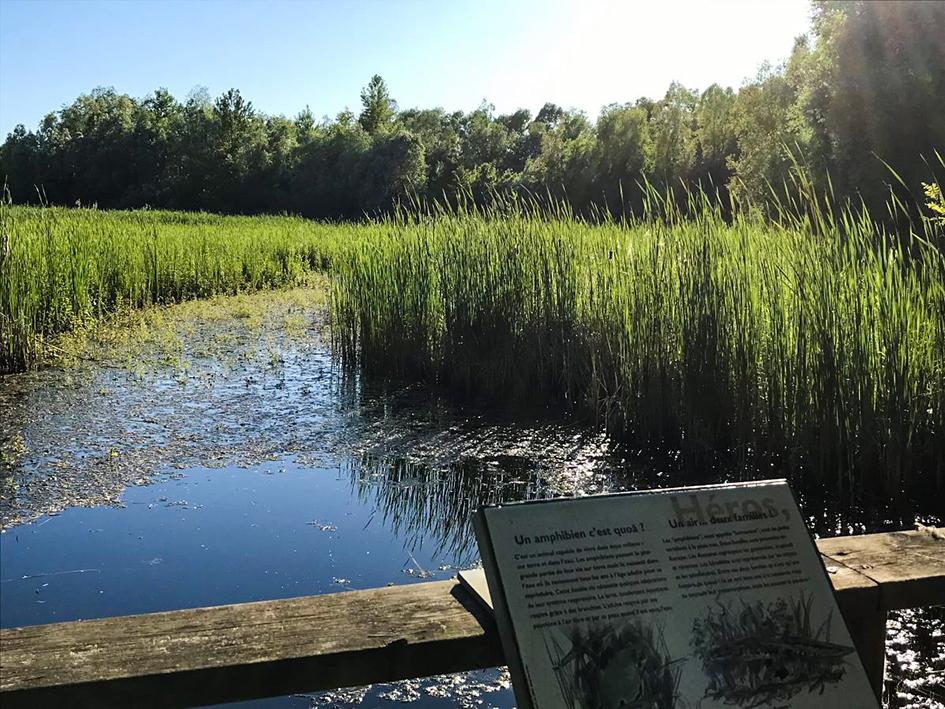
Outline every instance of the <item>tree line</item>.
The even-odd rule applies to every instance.
[[[162,88],[141,100],[102,87],[47,115],[33,132],[18,124],[0,148],[0,169],[12,200],[120,208],[154,207],[234,213],[286,212],[321,218],[352,218],[385,210],[402,200],[488,200],[497,193],[518,191],[567,199],[576,210],[639,208],[646,195],[639,185],[703,190],[727,205],[730,196],[758,203],[776,198],[788,203],[798,183],[883,210],[893,188],[915,197],[934,175],[936,151],[945,150],[945,2],[838,2],[818,0],[813,3],[811,32],[797,40],[788,61],[778,67],[766,65],[737,91],[714,84],[700,93],[673,82],[662,98],[607,105],[593,121],[582,112],[547,103],[534,115],[526,109],[500,115],[487,103],[470,112],[398,108],[381,76],[374,76],[361,93],[361,110],[319,120],[307,109],[292,118],[261,113],[234,88],[214,100],[201,88],[180,101]]]

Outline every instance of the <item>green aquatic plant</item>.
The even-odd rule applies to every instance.
[[[291,217],[234,217],[154,211],[106,212],[92,209],[28,208],[0,203],[0,372],[19,371],[39,362],[50,345],[49,338],[125,310],[304,283],[311,273],[326,269],[335,241],[346,231]]]
[[[644,214],[620,220],[603,211],[594,222],[575,216],[566,204],[549,199],[495,199],[488,208],[427,206],[368,222],[328,225],[290,217],[234,217],[166,212],[104,212],[92,209],[23,208],[0,204],[0,371],[16,371],[37,363],[56,346],[51,338],[131,309],[296,284],[325,269],[330,273],[332,344],[349,372],[424,380],[462,399],[547,405],[596,424],[638,449],[667,451],[690,471],[770,469],[804,483],[828,484],[845,500],[862,490],[894,498],[921,488],[942,490],[945,454],[945,255],[925,228],[935,228],[928,218],[892,235],[863,211],[832,208],[811,182],[799,179],[796,188],[808,201],[783,205],[776,220],[736,205],[724,214],[706,194],[662,195],[648,186]]]
[[[923,183],[923,187],[927,202],[927,209],[929,210],[932,220],[939,224],[945,225],[945,196],[939,183]]]

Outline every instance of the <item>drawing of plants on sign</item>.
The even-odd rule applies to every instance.
[[[652,625],[639,622],[631,622],[621,625],[588,624],[547,630],[544,636],[545,644],[562,695],[569,709],[671,709],[676,706],[680,673],[677,662],[669,658],[661,630]]]
[[[694,622],[692,637],[694,650],[709,680],[706,697],[745,707],[757,707],[786,701],[803,691],[822,693],[827,685],[839,682],[845,674],[845,659],[855,649],[830,641],[831,612],[816,625],[812,612],[813,598],[800,596],[769,602],[743,603],[739,606],[721,604],[707,609],[705,615]]]

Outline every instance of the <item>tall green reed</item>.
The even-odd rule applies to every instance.
[[[297,282],[307,271],[327,268],[333,237],[330,229],[306,220],[281,217],[248,218],[166,212],[103,212],[87,209],[28,208],[0,204],[0,372],[22,370],[38,360],[50,336],[127,307],[135,308],[246,290],[258,290]]]
[[[634,219],[599,213],[592,224],[553,200],[498,199],[484,209],[465,201],[449,210],[429,204],[364,224],[325,225],[287,217],[225,217],[167,212],[112,212],[0,206],[0,371],[19,371],[38,360],[52,335],[122,309],[295,283],[311,269],[329,269],[333,275],[332,320],[334,344],[343,361],[365,373],[424,379],[463,396],[504,403],[545,402],[597,422],[628,442],[679,452],[694,471],[714,464],[810,475],[848,490],[868,479],[885,495],[926,483],[945,489],[945,260],[941,227],[931,220],[915,223],[902,234],[891,235],[861,210],[836,208],[802,181],[791,192],[802,196],[769,218],[737,204],[723,214],[705,194],[646,191],[645,212]]]
[[[861,211],[831,209],[823,196],[785,207],[774,221],[742,208],[728,221],[700,195],[689,195],[684,211],[672,198],[649,191],[647,213],[633,220],[603,217],[593,224],[572,215],[566,206],[518,202],[398,215],[364,230],[334,256],[333,320],[336,344],[344,359],[368,372],[419,377],[463,395],[504,402],[547,401],[600,422],[625,440],[680,451],[692,465],[776,466],[776,470],[828,480],[847,491],[863,478],[875,482],[883,493],[896,493],[921,481],[942,484],[945,451],[945,260],[925,225],[893,237]]]

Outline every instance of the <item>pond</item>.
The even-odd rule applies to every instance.
[[[300,290],[224,299],[154,311],[61,345],[75,361],[34,372],[0,378],[0,523],[0,626],[5,627],[316,594],[448,578],[478,561],[469,521],[471,510],[486,502],[686,484],[670,461],[623,449],[592,428],[558,419],[549,410],[509,413],[457,407],[415,386],[368,384],[339,370],[326,335],[323,292]],[[514,705],[506,672],[499,669],[379,686],[250,702],[247,707],[393,706],[392,702],[410,702],[417,707]],[[941,701],[945,619],[939,609],[895,615],[890,624],[891,706],[934,706]],[[911,524],[878,507],[851,521],[809,501],[805,508],[811,527],[828,534]],[[933,509],[919,510],[915,518],[934,523]]]

